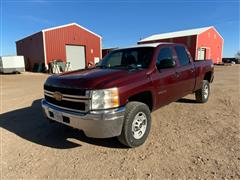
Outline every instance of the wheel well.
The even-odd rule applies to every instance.
[[[153,107],[152,93],[149,91],[145,91],[147,92],[142,92],[132,96],[128,98],[129,103],[131,101],[136,101],[141,102],[145,104],[149,107],[150,111],[152,111]]]
[[[212,73],[211,72],[207,72],[204,77],[204,80],[207,80],[209,83],[211,81]]]

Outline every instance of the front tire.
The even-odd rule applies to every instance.
[[[129,147],[137,147],[143,144],[146,140],[150,131],[151,123],[151,113],[148,106],[146,104],[139,102],[129,102],[126,106],[126,111],[125,111],[123,128],[120,136],[118,136],[118,140],[123,144]]]
[[[206,103],[208,100],[210,93],[210,86],[208,81],[207,80],[203,80],[201,89],[197,90],[195,93],[196,101],[199,103]]]

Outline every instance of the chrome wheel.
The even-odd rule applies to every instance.
[[[206,84],[203,89],[203,95],[206,100],[208,97],[209,92],[209,88],[207,84]]]
[[[134,118],[132,125],[132,132],[133,136],[135,139],[139,139],[142,138],[146,131],[147,127],[147,118],[145,114],[146,113],[140,112],[139,113],[138,112]]]

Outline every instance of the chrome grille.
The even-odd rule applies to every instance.
[[[89,111],[90,107],[90,93],[89,95],[88,91],[85,91],[84,95],[66,94],[62,93],[65,92],[70,92],[69,89],[57,88],[53,89],[56,91],[51,91],[47,90],[46,91],[47,87],[44,91],[45,98],[47,102],[58,107],[69,110],[80,112],[85,112]],[[54,93],[57,92],[63,94],[61,100],[56,100],[54,97]],[[74,89],[75,91],[77,90],[75,89]]]

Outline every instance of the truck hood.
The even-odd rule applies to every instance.
[[[59,75],[55,75],[51,76],[46,80],[45,85],[50,86],[60,87],[86,89],[102,89],[114,87],[119,87],[122,83],[133,82],[137,81],[140,74],[146,72],[143,70],[133,70],[131,71],[119,69],[104,69],[96,68],[94,69],[87,69],[69,72],[63,73]]]

